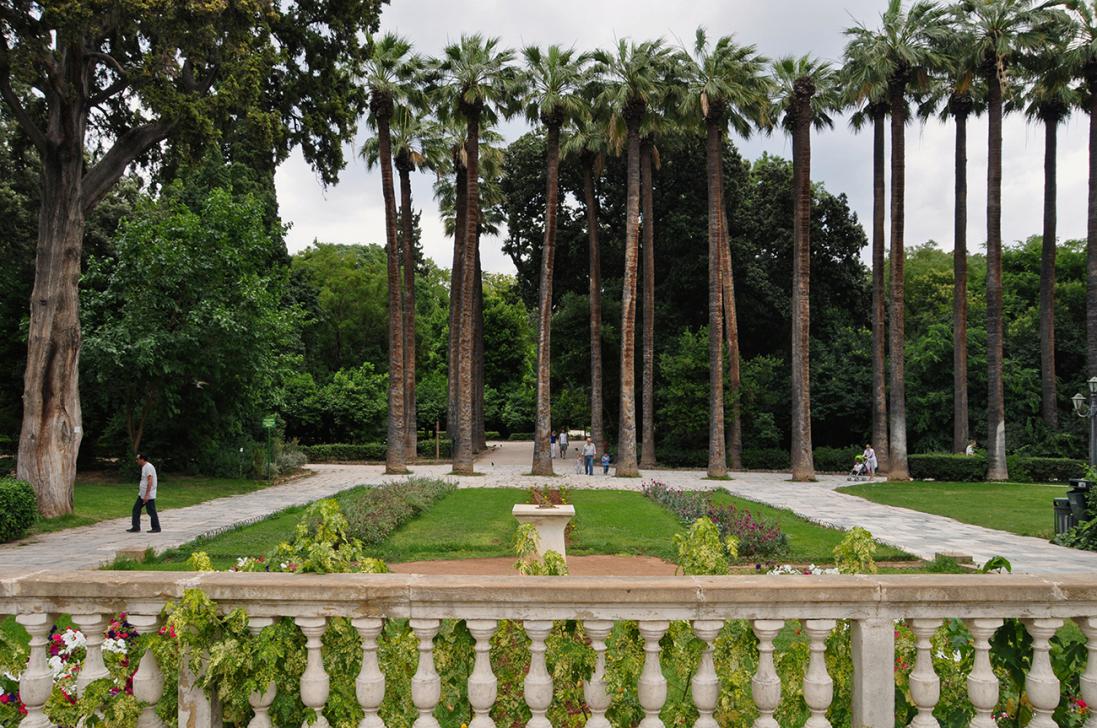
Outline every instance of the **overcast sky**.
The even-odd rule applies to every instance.
[[[505,45],[517,50],[527,45],[559,43],[585,50],[612,45],[619,38],[649,39],[661,36],[671,44],[691,43],[697,25],[705,26],[712,37],[733,32],[739,42],[754,43],[769,57],[808,52],[838,63],[845,41],[843,30],[859,20],[874,28],[886,0],[692,0],[683,3],[658,0],[556,0],[547,3],[524,0],[391,0],[381,16],[381,32],[395,31],[409,38],[419,53],[435,55],[464,32],[479,32],[500,37]],[[298,152],[282,165],[276,177],[281,215],[292,226],[287,240],[293,253],[314,242],[384,244],[384,218],[379,173],[368,172],[354,149],[338,185],[325,190]],[[933,238],[945,249],[952,248],[953,127],[936,122],[907,127],[907,243],[912,246]],[[1022,239],[1041,231],[1043,130],[1013,115],[1004,122],[1003,159],[1003,236],[1006,241]],[[863,225],[871,221],[871,133],[853,134],[843,119],[833,129],[813,135],[812,180],[822,181],[831,193],[846,193]],[[1085,237],[1087,117],[1077,112],[1061,129],[1059,143],[1059,240]],[[969,248],[981,249],[985,235],[986,120],[981,118],[969,121]],[[449,268],[453,242],[445,237],[432,196],[430,174],[413,176],[414,205],[422,210],[423,251],[441,266]],[[735,141],[747,159],[756,159],[764,151],[790,158],[791,148],[784,133]],[[495,272],[515,272],[498,239],[482,239],[483,268]],[[525,131],[523,123],[509,122],[502,129],[509,141]]]

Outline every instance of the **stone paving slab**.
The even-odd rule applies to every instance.
[[[603,476],[599,467],[593,477],[574,473],[574,458],[556,460],[557,477],[530,476],[530,443],[503,443],[483,455],[476,465],[479,476],[453,477],[448,464],[414,466],[412,476],[441,477],[461,488],[542,486],[640,491],[644,482],[657,479],[672,487],[693,490],[727,489],[735,495],[791,511],[814,522],[843,529],[860,526],[870,531],[877,539],[923,558],[932,559],[936,552],[953,551],[970,554],[978,564],[997,554],[1009,559],[1017,573],[1097,573],[1097,553],[1059,547],[1045,541],[958,522],[953,519],[875,503],[834,490],[846,483],[844,477],[822,475],[816,483],[791,483],[787,473],[759,472],[734,473],[731,481],[706,480],[703,471],[663,470],[645,471],[643,479]],[[331,496],[355,486],[401,480],[405,476],[385,476],[381,465],[321,464],[308,466],[315,474],[286,484],[161,513],[162,534],[127,534],[128,517],[39,536],[0,547],[0,569],[55,568],[95,568],[113,560],[118,550],[154,548],[158,552],[264,518],[287,508]]]

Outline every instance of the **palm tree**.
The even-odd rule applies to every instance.
[[[635,331],[640,193],[640,131],[648,106],[658,97],[660,76],[657,58],[664,50],[661,42],[643,42],[639,44],[622,39],[613,52],[597,51],[594,55],[599,75],[604,83],[601,99],[618,119],[623,121],[627,130],[627,166],[626,227],[624,280],[622,293],[620,422],[616,475],[624,477],[638,477],[636,445],[635,374]]]
[[[530,89],[525,116],[532,123],[543,123],[546,133],[546,213],[540,284],[539,319],[537,358],[537,397],[532,471],[533,475],[552,475],[553,467],[549,446],[551,420],[550,371],[550,348],[553,272],[555,253],[556,223],[559,205],[559,172],[561,128],[581,114],[584,106],[580,93],[587,56],[553,45],[543,52],[536,46],[527,47],[523,53],[526,63],[526,77]]]
[[[905,127],[908,114],[908,95],[909,91],[928,88],[931,71],[942,66],[940,49],[948,30],[944,21],[945,11],[932,2],[920,0],[904,11],[901,0],[890,0],[881,18],[881,28],[876,32],[861,26],[849,30],[865,57],[876,61],[874,80],[886,83],[891,135],[891,211],[890,254],[891,290],[889,315],[890,411],[890,454],[888,462],[890,480],[909,480],[907,449],[905,381],[905,293],[904,284],[905,242]]]
[[[473,243],[479,239],[479,133],[483,117],[494,118],[496,111],[508,111],[515,96],[516,71],[510,64],[514,55],[512,51],[499,49],[498,38],[485,38],[479,34],[462,35],[459,41],[446,47],[439,67],[444,83],[454,91],[455,110],[464,118],[466,124],[465,237],[460,284],[461,296],[458,332],[458,392],[456,412],[456,439],[453,458],[454,474],[473,474],[473,360],[475,343],[473,299],[476,288],[475,280],[477,257]]]
[[[833,126],[830,111],[840,106],[837,77],[831,66],[827,63],[804,56],[799,58],[784,57],[774,63],[773,75],[776,86],[774,118],[781,118],[784,128],[792,136],[793,158],[793,257],[791,373],[791,450],[792,478],[795,482],[814,479],[811,426],[810,387],[810,242],[811,208],[810,164],[811,156],[810,135],[812,127],[819,129]]]
[[[1044,194],[1039,316],[1041,363],[1041,413],[1046,426],[1058,429],[1058,415],[1055,358],[1055,324],[1054,320],[1057,242],[1056,237],[1056,177],[1057,130],[1078,100],[1076,90],[1072,87],[1073,75],[1061,60],[1066,43],[1055,43],[1027,61],[1033,76],[1033,83],[1026,96],[1025,112],[1028,117],[1043,124],[1045,141],[1044,158]]]
[[[885,121],[888,111],[886,79],[881,78],[878,65],[871,53],[874,38],[854,27],[846,34],[857,36],[845,48],[844,82],[849,103],[858,107],[851,116],[851,126],[858,132],[871,121],[873,133],[873,214],[872,237],[872,338],[873,410],[871,440],[873,448],[877,454],[880,472],[888,472],[889,457],[886,352],[885,233],[886,197]]]
[[[1097,376],[1097,3],[1093,0],[1079,0],[1070,4],[1075,30],[1068,35],[1073,41],[1064,56],[1064,60],[1075,76],[1083,81],[1081,90],[1082,104],[1089,117],[1089,168],[1087,222],[1087,286],[1086,290],[1087,354],[1087,373],[1089,377]]]
[[[683,117],[703,119],[706,135],[706,171],[708,195],[709,289],[709,319],[710,415],[708,477],[727,476],[727,455],[725,451],[723,371],[723,335],[728,348],[732,409],[732,468],[741,467],[741,443],[738,396],[739,381],[738,342],[733,280],[728,243],[723,172],[724,139],[729,123],[741,136],[748,137],[753,125],[767,125],[770,80],[762,73],[767,60],[758,55],[755,46],[738,46],[730,35],[722,37],[710,48],[704,28],[697,28],[690,66],[689,91],[683,99]]]
[[[598,452],[603,453],[609,449],[604,423],[603,385],[601,338],[602,309],[601,304],[601,272],[599,234],[599,210],[595,184],[601,176],[609,149],[608,116],[604,107],[596,102],[601,90],[596,82],[589,80],[584,87],[583,96],[586,108],[563,145],[564,156],[578,156],[583,180],[583,191],[588,233],[589,261],[589,291],[591,386],[591,435]]]
[[[988,389],[987,420],[988,480],[1004,480],[1008,479],[1004,409],[1003,363],[1001,199],[1003,90],[1007,87],[1007,75],[1012,64],[1024,53],[1037,51],[1047,44],[1050,23],[1059,16],[1044,5],[1038,5],[1032,0],[963,0],[957,8],[961,23],[972,36],[972,51],[987,86],[988,138],[987,225],[987,338]]]
[[[389,336],[388,434],[386,453],[386,473],[397,474],[407,472],[406,434],[404,338],[405,334],[397,233],[397,216],[393,180],[393,159],[390,127],[396,100],[403,92],[419,65],[407,41],[393,34],[387,34],[375,43],[365,69],[365,80],[370,93],[369,121],[377,132],[377,157],[381,166],[386,225],[387,273],[389,313]]]

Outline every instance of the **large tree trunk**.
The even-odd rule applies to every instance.
[[[988,480],[999,481],[1008,479],[1004,409],[1003,362],[1003,319],[1001,212],[1002,96],[1000,80],[996,71],[992,71],[988,80],[988,154],[987,177],[987,355],[988,377],[987,424]]]
[[[808,85],[801,79],[796,82],[797,96],[793,137],[793,270],[791,316],[791,452],[792,480],[797,481],[813,480],[815,475],[812,446],[810,393],[810,211],[811,201],[810,178],[810,127],[811,123],[810,100],[812,93],[799,87]]]
[[[723,242],[721,233],[722,225],[720,186],[722,182],[717,170],[722,150],[721,130],[715,121],[707,122],[706,159],[708,203],[708,304],[709,372],[710,390],[709,405],[710,419],[709,424],[708,477],[723,478],[727,476],[727,459],[725,449],[724,414],[723,347],[723,271],[721,249]]]
[[[378,139],[386,223],[388,306],[389,378],[388,389],[388,434],[386,446],[386,474],[401,474],[407,472],[405,452],[406,442],[406,420],[404,404],[405,388],[403,343],[405,322],[402,311],[402,297],[397,234],[397,215],[394,190],[389,121],[392,106],[390,101],[388,110],[380,109],[377,114]]]
[[[558,185],[560,125],[551,124],[547,128],[546,163],[546,210],[541,272],[538,329],[536,411],[532,475],[553,475],[552,455],[550,448],[551,422],[550,365],[553,272],[555,255],[555,242],[558,206]]]
[[[873,216],[872,239],[872,357],[873,379],[873,413],[871,441],[878,460],[880,471],[887,472],[890,460],[889,453],[887,393],[886,380],[886,347],[887,343],[885,299],[885,222],[886,200],[885,172],[886,168],[885,151],[885,110],[882,104],[876,104],[872,111],[873,127]]]
[[[724,205],[722,163],[721,156],[718,171],[721,180],[720,195],[720,249],[722,281],[721,292],[723,303],[723,315],[728,364],[728,387],[732,401],[729,416],[725,423],[726,448],[732,470],[742,470],[741,387],[741,373],[734,283],[726,209]]]
[[[1086,295],[1087,355],[1087,373],[1089,377],[1097,377],[1097,63],[1087,69],[1087,81],[1089,92],[1089,163],[1087,225],[1087,282]]]
[[[480,247],[481,232],[478,228],[473,251],[475,262],[473,301],[473,323],[474,327],[473,360],[473,445],[474,454],[486,450],[484,411],[484,388],[485,384],[484,357],[484,343],[483,274],[481,262]]]
[[[411,165],[407,160],[398,160],[401,191],[401,217],[403,244],[402,248],[403,256],[404,292],[403,303],[404,327],[404,356],[406,435],[405,455],[408,460],[415,461],[417,454],[416,358],[415,267],[416,267],[410,175]]]
[[[641,145],[641,185],[643,220],[643,306],[642,399],[641,451],[640,468],[655,468],[656,462],[654,427],[654,317],[655,313],[654,292],[654,235],[652,141],[646,139]]]
[[[451,454],[456,451],[457,439],[457,405],[459,394],[458,365],[460,356],[458,347],[460,324],[462,274],[465,245],[467,203],[466,202],[466,186],[467,174],[459,154],[454,153],[455,177],[455,215],[454,248],[451,269],[449,312],[447,380],[448,386],[447,421],[447,434],[451,442]]]
[[[479,173],[478,166],[480,109],[474,108],[466,111],[467,124],[466,209],[466,242],[462,267],[462,300],[459,317],[458,356],[457,440],[453,461],[453,473],[458,474],[474,474],[473,412],[473,362],[475,335],[474,328],[474,306],[472,302],[475,290],[475,243],[477,239],[479,219]]]
[[[601,333],[601,286],[598,218],[598,204],[594,189],[593,158],[583,158],[584,190],[588,230],[590,271],[589,276],[591,387],[591,434],[593,442],[599,453],[605,452],[609,448],[604,423],[603,387]]]
[[[906,119],[905,90],[902,85],[895,85],[890,92],[891,134],[892,143],[891,154],[891,238],[890,242],[891,288],[889,319],[890,410],[890,452],[888,476],[890,480],[903,481],[910,479],[908,462],[905,390],[905,284],[904,276],[905,262],[904,234],[905,212],[905,123]]]
[[[1045,131],[1043,236],[1040,284],[1040,323],[1042,414],[1045,423],[1052,429],[1058,429],[1055,357],[1055,324],[1056,240],[1056,157],[1058,116],[1050,116],[1044,119]]]
[[[625,255],[622,298],[620,377],[620,406],[617,461],[615,472],[617,476],[630,477],[638,476],[636,444],[635,371],[635,328],[638,261],[640,186],[640,144],[638,128],[642,111],[629,110],[628,130],[627,185],[626,212]]]
[[[953,453],[965,453],[969,440],[968,371],[968,346],[967,245],[966,241],[967,213],[966,151],[967,143],[967,112],[956,113],[955,168],[954,239],[953,350],[954,414]]]
[[[39,218],[34,287],[31,298],[27,361],[24,378],[23,416],[17,462],[17,477],[31,483],[36,493],[40,515],[48,518],[72,513],[77,457],[82,436],[82,418],[78,382],[78,370],[81,341],[78,296],[85,217],[82,199],[83,156],[81,146],[72,145],[67,148],[50,147],[42,157],[42,198]]]

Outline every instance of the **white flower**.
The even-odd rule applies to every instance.
[[[48,663],[50,669],[54,680],[58,679],[65,672],[65,665],[60,656],[55,655],[49,658]]]
[[[284,570],[288,569],[289,563],[287,562],[281,562],[280,567],[283,571]]]
[[[962,661],[962,656],[960,651],[958,650],[954,650],[953,657],[953,661],[958,663]]]
[[[239,557],[236,561],[236,568],[243,568],[248,562],[248,557]]]
[[[86,646],[86,636],[80,631],[69,628],[62,635],[62,642],[64,646],[64,654],[71,654],[76,650]]]
[[[121,639],[108,639],[110,638],[104,640],[102,647],[104,651],[117,654],[126,654],[127,650],[127,645],[125,641]]]

